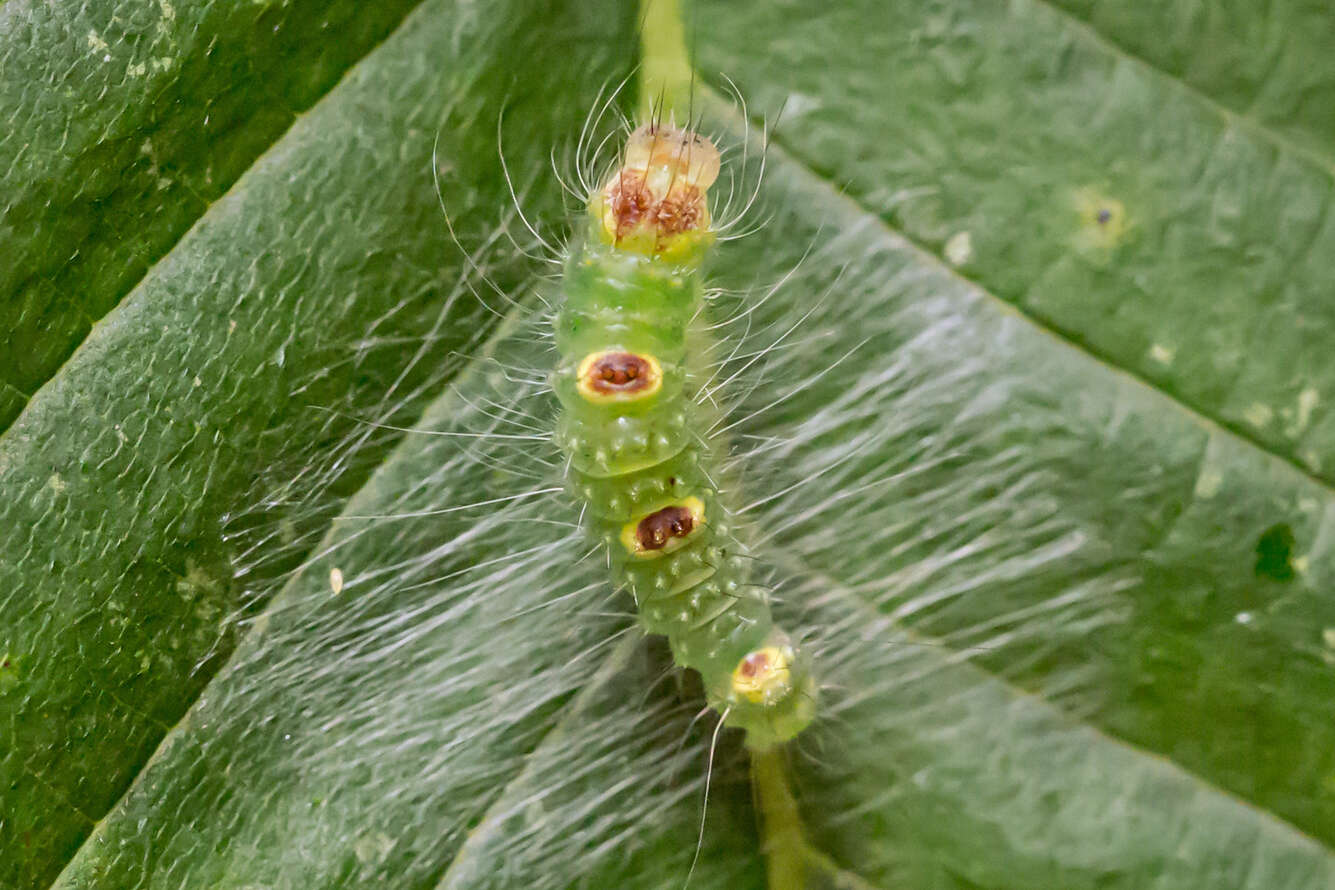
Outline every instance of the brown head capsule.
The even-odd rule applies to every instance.
[[[622,543],[629,552],[644,558],[652,558],[669,553],[683,545],[693,532],[705,523],[704,504],[696,497],[689,497],[677,503],[666,505],[624,526],[621,536]]]
[[[595,402],[623,402],[648,397],[658,392],[662,384],[662,369],[653,355],[614,350],[591,353],[582,360],[577,370],[577,388],[585,399]]]
[[[693,132],[662,124],[649,124],[634,130],[627,143],[622,165],[590,203],[604,239],[624,249],[667,257],[686,256],[712,238],[706,192],[719,174],[720,160],[718,151],[709,140]]]

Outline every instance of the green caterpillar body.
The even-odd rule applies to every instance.
[[[588,507],[590,525],[607,543],[618,579],[634,593],[645,629],[668,637],[678,662],[708,675],[731,670],[746,653],[761,646],[770,631],[769,607],[747,587],[749,564],[701,464],[709,458],[691,422],[692,405],[686,391],[686,327],[702,304],[699,273],[596,243],[576,252],[568,272],[558,338],[561,355],[570,357],[557,372],[558,392],[564,411],[558,436],[569,457],[571,485]],[[653,356],[663,369],[656,391],[634,402],[599,404],[580,395],[577,379],[580,363],[586,356],[600,353]],[[636,535],[636,550],[625,546],[628,527],[635,534],[646,520],[645,535]],[[652,538],[655,530],[666,530],[661,547]]]
[[[705,193],[717,172],[718,156],[712,145],[693,133],[652,125],[632,133],[621,169],[590,202],[593,235],[573,251],[566,264],[556,338],[560,361],[551,378],[562,409],[555,438],[567,455],[569,486],[585,505],[586,524],[607,545],[616,580],[633,592],[644,629],[667,637],[678,664],[700,671],[712,706],[731,724],[747,730],[749,746],[762,750],[794,736],[812,720],[816,692],[806,663],[784,633],[774,627],[766,594],[749,582],[751,560],[730,521],[710,471],[714,462],[696,403],[689,330],[704,306],[701,261],[712,239]]]

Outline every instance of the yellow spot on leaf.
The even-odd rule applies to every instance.
[[[1308,387],[1301,392],[1297,399],[1296,414],[1293,422],[1288,431],[1290,435],[1295,436],[1301,434],[1307,427],[1310,422],[1312,413],[1320,401],[1319,392],[1314,388]]]
[[[1074,240],[1075,246],[1085,250],[1110,250],[1125,242],[1130,226],[1126,209],[1121,201],[1094,188],[1087,187],[1075,191],[1073,198],[1079,224]]]
[[[221,592],[222,586],[219,580],[211,575],[192,559],[187,559],[186,566],[186,574],[178,579],[175,586],[177,591],[182,594],[188,599],[193,599],[201,594],[216,595]]]
[[[1212,498],[1219,490],[1223,481],[1222,476],[1214,470],[1205,470],[1200,473],[1195,486],[1195,493],[1198,498]]]
[[[1254,427],[1261,428],[1266,427],[1272,421],[1274,414],[1273,409],[1266,404],[1257,402],[1250,405],[1243,411],[1243,416],[1246,421]]]
[[[952,236],[944,246],[944,257],[953,266],[961,266],[969,262],[973,256],[973,249],[970,232],[962,231]]]
[[[1175,357],[1175,350],[1169,347],[1157,343],[1152,345],[1149,354],[1152,359],[1157,362],[1164,365],[1170,365],[1173,361]]]

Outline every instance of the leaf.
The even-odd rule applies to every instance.
[[[40,4],[17,0],[0,12],[0,114],[9,126],[0,140],[6,267],[0,274],[0,329],[7,332],[0,364],[0,429],[9,425],[28,396],[47,380],[89,331],[282,131],[333,85],[348,66],[382,39],[414,4],[408,0],[390,0],[367,9],[346,0],[301,0],[295,3],[182,3],[121,0],[91,4]]]
[[[867,77],[830,84],[811,47],[839,44],[864,21],[853,7],[807,17],[831,36],[784,59],[785,91],[805,97],[808,110],[788,119],[782,143],[821,158],[823,178],[852,182],[851,193],[911,239],[949,254],[947,233],[969,232],[972,256],[953,264],[983,288],[992,320],[973,333],[929,291],[915,301],[915,315],[943,315],[940,328],[922,327],[910,361],[914,380],[940,381],[932,418],[896,406],[863,412],[922,425],[906,436],[920,457],[951,463],[848,509],[868,523],[854,564],[846,546],[808,559],[895,613],[925,594],[875,584],[903,568],[898,552],[926,562],[903,580],[941,584],[930,626],[938,635],[1050,607],[1065,595],[1087,601],[1063,645],[1017,675],[1033,688],[1076,675],[1093,690],[1076,703],[1114,734],[1166,755],[1326,841],[1335,838],[1335,760],[1330,759],[1325,700],[1334,689],[1327,653],[1330,489],[1326,479],[1288,470],[1248,441],[1276,441],[1232,435],[1107,368],[1109,357],[1183,397],[1217,386],[1228,398],[1199,404],[1228,423],[1229,405],[1264,397],[1266,379],[1322,390],[1328,365],[1305,342],[1330,337],[1335,321],[1324,298],[1335,234],[1323,221],[1331,173],[1154,70],[1133,62],[1043,3],[977,4],[945,9],[904,4],[880,41],[853,42],[864,54],[849,60]],[[1103,177],[1141,234],[1123,244],[1091,245],[1076,210],[1053,205]],[[1017,301],[1025,314],[1072,329],[1100,362],[1071,366],[1043,335],[1021,348],[1015,338],[1036,328],[998,309],[997,298]],[[733,53],[734,78],[755,105],[775,104],[773,55],[757,49],[750,64]],[[1151,375],[1141,345],[1173,337],[1177,361]],[[756,36],[745,47],[764,47],[762,19],[740,11],[725,27]],[[1303,202],[1312,202],[1312,223],[1295,242],[1283,236]],[[911,494],[952,520],[923,523],[902,501]],[[937,567],[931,540],[965,550]],[[1267,267],[1257,250],[1289,255],[1288,261]],[[897,321],[898,341],[909,342],[919,327]],[[870,460],[850,468],[847,479],[868,479]],[[971,400],[999,404],[1001,414],[984,416]],[[918,521],[916,537],[902,541],[898,524]],[[1027,378],[1038,372],[1058,383],[1033,389]],[[1294,458],[1292,440],[1274,444],[1277,457]],[[1222,360],[1244,368],[1240,376],[1210,363]],[[1229,338],[1238,348],[1214,349],[1211,338]],[[1302,441],[1324,449],[1315,426]],[[1224,207],[1243,209],[1226,226]],[[876,101],[859,91],[875,80]],[[835,398],[814,389],[816,405]]]
[[[1281,139],[1267,117],[1238,123],[1208,76],[1175,80],[1050,5],[959,4],[699,6],[700,70],[728,74],[755,110],[790,106],[767,157],[755,231],[721,245],[714,277],[749,296],[715,308],[735,312],[728,429],[742,463],[740,501],[775,575],[786,625],[805,629],[826,683],[819,722],[789,752],[813,887],[1308,888],[1335,884],[1330,581],[1332,488],[1307,455],[1327,447],[1320,396],[1298,436],[1283,431],[1327,369],[1301,343],[1329,344],[1319,297],[1329,173],[1318,164],[1319,119],[1293,114]],[[578,510],[550,492],[560,468],[533,435],[547,419],[541,315],[522,304],[551,290],[502,234],[509,193],[495,159],[495,112],[506,102],[505,150],[525,208],[556,220],[560,197],[544,160],[625,68],[631,15],[573,7],[555,21],[516,2],[507,16],[428,2],[255,165],[85,343],[0,442],[9,528],[46,522],[6,553],[6,616],[48,608],[4,640],[19,668],[0,684],[8,726],[36,727],[5,765],[39,763],[43,780],[3,799],[0,858],[67,887],[655,887],[679,885],[692,867],[707,773],[711,796],[691,888],[763,887],[764,865],[738,740],[714,735],[689,677],[665,681],[666,653],[642,642],[599,561],[570,531]],[[97,826],[67,865],[59,849],[13,856],[12,825],[88,775],[87,763],[105,764]],[[445,209],[492,290],[447,240],[423,166],[440,121]],[[62,464],[111,439],[88,415],[134,404],[134,445]],[[178,346],[160,330],[209,332],[241,309],[254,315],[245,347],[217,334]],[[201,638],[178,651],[152,633],[167,618]],[[137,652],[176,652],[181,666],[133,673]],[[481,347],[492,314],[461,295],[470,286],[510,320]],[[176,379],[207,357],[208,402]],[[745,126],[701,87],[711,127]],[[241,618],[242,643],[230,652],[231,623],[197,612],[199,601]],[[458,347],[472,359],[425,369],[403,342],[433,360]],[[423,430],[398,440],[345,414]],[[1246,422],[1251,399],[1277,406],[1270,426]],[[231,566],[249,570],[222,590],[201,582]],[[1270,26],[1284,33],[1307,23],[1276,6]],[[159,723],[134,717],[151,688]],[[1311,242],[1305,254],[1278,235],[1288,226]],[[1259,325],[1284,348],[1252,345]],[[1150,349],[1173,334],[1172,363]],[[110,555],[77,559],[89,539]]]
[[[515,133],[521,187],[546,164],[548,145],[575,135],[599,86],[623,76],[629,57],[630,15],[568,11],[551,18],[519,4],[509,17],[436,4],[418,11],[258,160],[103,321],[0,439],[3,604],[4,726],[0,884],[24,888],[48,883],[229,654],[235,617],[261,602],[265,577],[293,567],[387,447],[349,448],[372,433],[346,416],[358,412],[391,424],[408,422],[458,365],[456,354],[484,335],[491,316],[470,293],[469,267],[449,237],[433,188],[431,161],[435,139],[460,238],[480,264],[510,201],[495,153],[496,119],[507,98],[526,115]],[[501,286],[532,274],[529,261],[511,255],[487,266]],[[529,73],[515,72],[499,48],[532,50]],[[209,47],[244,37],[245,31],[192,45],[206,68]],[[334,458],[320,475],[297,472],[315,455]],[[530,208],[539,215],[560,208],[548,191]],[[353,35],[381,20],[377,11],[360,18]],[[320,76],[309,67],[293,83]],[[212,162],[190,154],[197,170]]]
[[[755,107],[774,108],[791,98],[782,138],[807,164],[836,179],[870,210],[1042,324],[1328,482],[1335,480],[1335,414],[1329,409],[1335,369],[1325,358],[1335,313],[1327,296],[1335,226],[1328,214],[1335,142],[1326,137],[1320,155],[1291,147],[1283,132],[1270,129],[1258,96],[1258,119],[1225,111],[1213,100],[1126,54],[1045,2],[980,3],[849,3],[834,9],[794,2],[783,16],[759,7],[706,3],[699,13],[714,35],[748,34],[747,41],[702,41],[702,68],[727,72]],[[1265,27],[1310,46],[1309,11],[1283,2]],[[1150,25],[1157,17],[1188,16],[1191,4],[1118,4],[1122,18],[1144,17],[1148,35],[1172,33]],[[1295,66],[1329,90],[1329,62],[1314,50],[1310,67],[1295,53],[1275,69],[1275,87],[1291,82]],[[1221,49],[1201,43],[1213,61],[1259,50],[1248,35]],[[828,65],[829,46],[841,46],[855,34],[839,66]],[[820,38],[794,43],[785,36],[806,27]],[[1248,4],[1247,18],[1268,14]],[[869,30],[869,20],[894,24]]]

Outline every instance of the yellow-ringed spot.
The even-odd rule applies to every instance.
[[[686,544],[705,523],[704,503],[697,497],[688,497],[679,502],[663,506],[624,526],[621,535],[621,542],[627,551],[639,557],[649,559],[668,554]]]
[[[1098,252],[1108,252],[1124,243],[1131,233],[1132,225],[1126,208],[1122,201],[1098,189],[1088,187],[1077,190],[1073,196],[1079,224],[1073,238],[1075,245],[1082,250]]]
[[[792,690],[791,668],[793,655],[791,650],[777,646],[766,646],[749,653],[741,659],[732,674],[732,692],[751,703],[768,705],[784,699]]]
[[[662,387],[662,368],[653,355],[616,350],[608,350],[588,354],[577,367],[577,389],[586,400],[597,403],[626,402],[646,398],[657,393]]]

